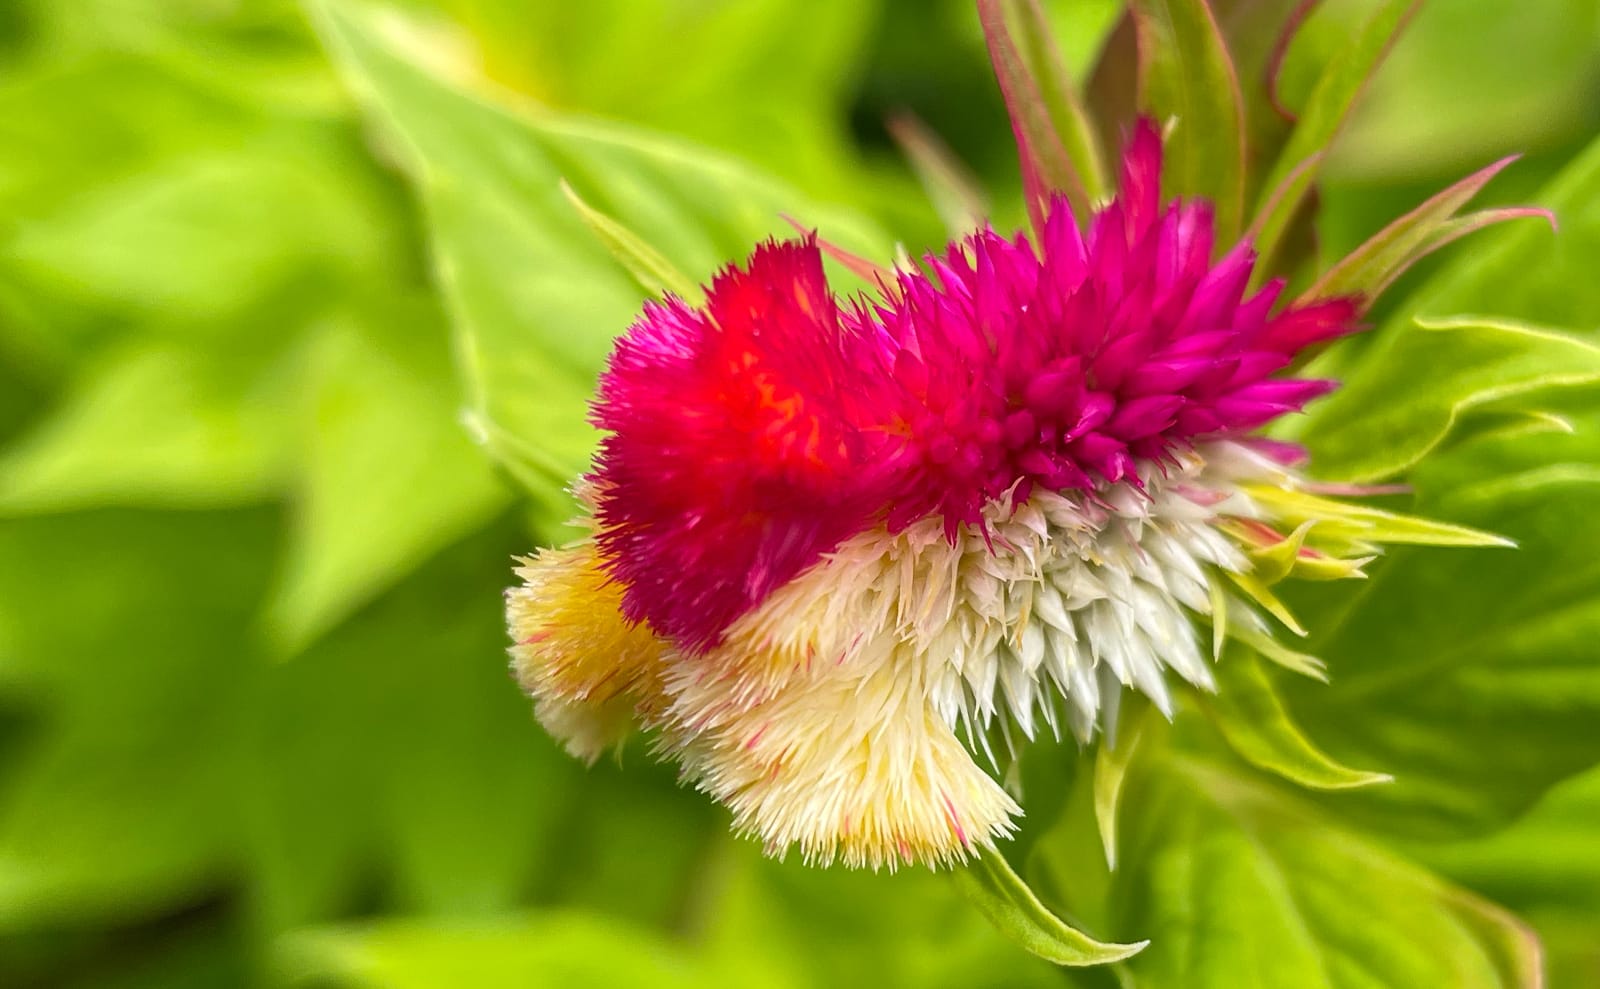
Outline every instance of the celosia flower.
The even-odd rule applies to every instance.
[[[1358,576],[1382,539],[1427,541],[1439,532],[1336,500],[1298,473],[1304,451],[1257,434],[1336,385],[1295,373],[1307,350],[1357,330],[1364,300],[1354,296],[1285,298],[1282,279],[1250,290],[1256,259],[1249,241],[1219,246],[1207,201],[1161,199],[1162,140],[1152,123],[1140,120],[1126,143],[1117,194],[1080,226],[1064,198],[1045,201],[1037,239],[983,228],[915,267],[888,274],[874,298],[841,299],[828,287],[816,238],[766,243],[713,279],[700,306],[674,296],[649,304],[616,346],[593,409],[606,438],[580,493],[590,537],[525,561],[508,602],[516,671],[545,725],[577,755],[592,759],[642,725],[695,783],[777,854],[796,845],[808,860],[870,866],[957,861],[1012,831],[1021,808],[991,773],[1011,748],[1045,731],[1089,741],[1110,725],[1124,691],[1137,691],[1170,715],[1175,681],[1213,690],[1214,645],[1234,635],[1293,665],[1315,662],[1276,645],[1273,621],[1293,624],[1269,587],[1281,578]]]

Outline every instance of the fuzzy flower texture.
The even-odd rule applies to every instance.
[[[775,855],[797,846],[808,860],[870,867],[958,862],[1012,831],[1021,808],[997,777],[1018,745],[1042,732],[1089,741],[1112,727],[1123,692],[1137,691],[1170,716],[1176,679],[1210,691],[1221,626],[1283,662],[1314,661],[1276,645],[1274,622],[1293,623],[1269,588],[1282,577],[1352,577],[1376,550],[1361,527],[1361,512],[1299,474],[1304,451],[1254,433],[1336,386],[1292,373],[1307,349],[1358,330],[1359,298],[1284,300],[1282,280],[1252,291],[1252,244],[1216,245],[1210,203],[1161,200],[1162,138],[1142,120],[1126,142],[1117,195],[1080,226],[1064,199],[1050,202],[1036,240],[983,229],[883,281],[876,297],[842,301],[828,288],[816,238],[767,243],[713,280],[700,307],[673,296],[648,306],[615,348],[592,411],[606,438],[579,489],[590,537],[524,561],[508,601],[515,668],[544,725],[576,755],[592,760],[638,726]]]

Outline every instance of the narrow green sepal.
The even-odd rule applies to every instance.
[[[1108,869],[1115,871],[1116,861],[1117,814],[1124,783],[1143,734],[1145,721],[1142,710],[1127,719],[1127,726],[1118,739],[1104,739],[1096,754],[1093,773],[1093,790],[1095,818]]]
[[[1035,955],[1058,965],[1076,967],[1103,965],[1124,960],[1136,954],[1149,944],[1148,940],[1127,944],[1101,942],[1064,922],[1045,906],[998,851],[992,848],[981,848],[966,866],[954,869],[954,875],[963,893],[990,921],[1006,937]]]
[[[1376,543],[1471,547],[1514,546],[1514,542],[1501,536],[1468,527],[1445,523],[1297,491],[1267,486],[1247,486],[1247,494],[1287,523],[1298,526],[1308,522],[1317,522],[1319,535]]]
[[[685,300],[693,301],[699,297],[699,287],[660,253],[620,222],[586,203],[564,179],[561,183],[562,192],[603,245],[645,291],[658,299],[670,292]]]
[[[1236,639],[1217,669],[1219,684],[1215,695],[1202,698],[1202,706],[1234,750],[1249,763],[1312,789],[1331,790],[1348,789],[1392,781],[1392,775],[1351,769],[1335,761],[1312,743],[1292,720],[1267,673],[1260,655]]]

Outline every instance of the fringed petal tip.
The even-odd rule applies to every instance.
[[[578,758],[591,762],[623,741],[631,729],[637,709],[659,706],[659,681],[664,645],[648,628],[626,620],[620,611],[621,589],[601,568],[592,539],[565,548],[546,550],[522,561],[516,572],[524,582],[507,593],[507,614],[513,671],[519,684],[535,700],[535,713],[547,730]]]

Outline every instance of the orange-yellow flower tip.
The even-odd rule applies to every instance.
[[[600,569],[593,541],[587,540],[564,548],[548,550],[521,560],[516,572],[523,582],[506,593],[513,668],[522,687],[535,699],[535,712],[545,727],[577,757],[591,761],[626,738],[636,709],[659,704],[659,680],[664,644],[645,626],[630,622],[620,613],[621,589]]]

